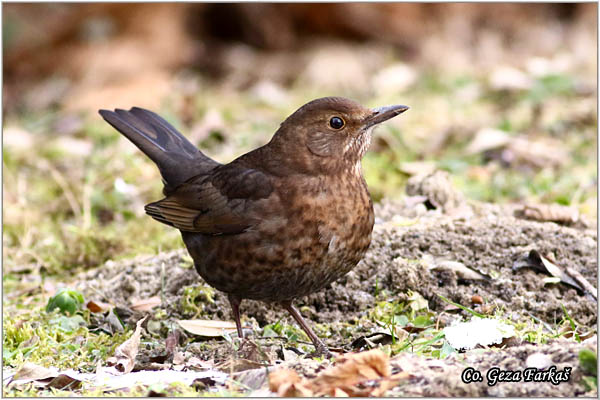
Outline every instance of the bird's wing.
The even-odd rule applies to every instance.
[[[154,203],[149,204],[145,207],[146,213],[159,221],[184,231],[215,235],[220,234],[231,234],[243,232],[258,221],[248,215],[253,202],[270,196],[273,190],[269,177],[260,171],[237,164],[229,164],[218,167],[209,174],[196,176],[179,186],[164,199]]]

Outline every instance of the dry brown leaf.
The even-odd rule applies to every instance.
[[[423,258],[423,260],[431,270],[438,269],[453,271],[459,278],[473,280],[489,280],[492,278],[490,276],[467,266],[461,262],[449,260],[441,259],[439,258],[437,259],[430,255],[426,254]]]
[[[107,311],[111,309],[112,307],[110,304],[97,301],[90,300],[86,305],[86,309],[87,307],[91,312],[96,313],[102,313]]]
[[[64,390],[68,388],[72,390],[79,388],[81,384],[80,380],[76,378],[66,374],[60,374],[54,378],[46,386]]]
[[[366,352],[345,354],[337,359],[337,365],[320,373],[312,382],[317,389],[316,393],[333,395],[336,388],[348,389],[355,385],[364,381],[378,379],[390,376],[389,356],[377,348]]]
[[[186,331],[195,335],[206,337],[218,337],[222,336],[226,333],[232,333],[236,331],[236,327],[235,323],[229,321],[207,320],[177,320],[178,324]]]
[[[538,204],[536,205],[526,205],[520,210],[516,211],[515,216],[543,222],[548,221],[566,224],[573,224],[578,222],[580,218],[579,211],[573,207],[564,206],[557,204]]]
[[[149,311],[153,308],[160,305],[161,301],[160,297],[156,296],[150,298],[137,301],[133,303],[130,307],[132,310],[137,311]]]
[[[115,367],[118,371],[124,374],[131,372],[135,364],[135,359],[137,355],[139,347],[141,334],[141,324],[148,318],[145,317],[136,323],[136,328],[132,336],[118,347],[115,351],[116,364]]]
[[[60,372],[55,368],[46,368],[33,363],[28,362],[23,365],[12,378],[9,383],[17,385],[25,384],[33,382],[36,386],[47,387],[52,387],[60,389],[68,388],[75,389],[81,384],[81,378],[77,376],[77,373],[72,370],[69,370]]]
[[[309,387],[309,384],[307,380],[302,378],[293,370],[285,368],[281,368],[270,373],[268,377],[269,381],[269,389],[281,397],[310,397],[314,395],[312,391]]]
[[[313,379],[304,379],[293,370],[284,368],[273,371],[269,375],[269,389],[273,392],[282,397],[315,396],[356,397],[380,396],[403,380],[410,378],[410,373],[402,372],[392,375],[388,356],[379,349],[375,349],[367,352],[346,354],[336,359],[337,365],[327,369]],[[365,388],[355,386],[366,381],[373,381]]]
[[[597,299],[597,289],[575,269],[570,267],[566,267],[566,272],[577,282],[595,299]]]
[[[12,381],[22,380],[25,381],[30,381],[43,380],[49,378],[53,378],[58,375],[58,371],[55,369],[49,369],[39,365],[30,362],[26,362],[17,372],[12,378]]]

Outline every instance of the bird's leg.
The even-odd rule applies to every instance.
[[[292,316],[307,334],[313,343],[316,349],[316,353],[326,356],[328,358],[334,357],[327,347],[310,328],[298,310],[293,306],[291,301],[286,301],[280,303]]]
[[[233,295],[229,294],[228,295],[228,299],[230,303],[232,309],[233,315],[236,325],[238,336],[241,339],[245,338],[244,337],[241,324],[240,317],[239,308],[241,301],[241,299]]]

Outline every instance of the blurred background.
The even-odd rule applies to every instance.
[[[339,3],[335,4],[101,4],[3,4],[3,236],[5,273],[36,270],[52,274],[99,265],[106,260],[180,247],[179,232],[143,217],[143,204],[159,199],[162,187],[156,166],[99,117],[98,108],[147,107],[161,114],[211,157],[224,163],[268,141],[280,123],[291,112],[313,98],[334,95],[350,97],[368,106],[407,104],[411,110],[377,129],[363,166],[374,200],[402,197],[406,180],[415,173],[437,169],[449,171],[455,185],[472,199],[501,203],[560,203],[595,218],[597,203],[597,4],[569,4],[450,4]]]

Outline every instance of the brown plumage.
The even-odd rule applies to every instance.
[[[239,317],[239,303],[245,298],[279,303],[288,310],[309,336],[319,351],[328,354],[328,350],[308,326],[292,304],[292,300],[319,290],[349,272],[361,259],[369,247],[374,219],[372,203],[362,174],[360,162],[369,145],[372,127],[405,111],[407,106],[396,106],[368,109],[353,101],[337,97],[316,99],[304,105],[283,122],[269,143],[246,154],[227,164],[220,164],[204,155],[169,124],[156,114],[139,108],[112,111],[100,110],[102,117],[130,140],[157,164],[164,181],[164,199],[147,205],[145,211],[155,219],[178,229],[200,275],[212,286],[228,294],[240,338],[242,333]]]

